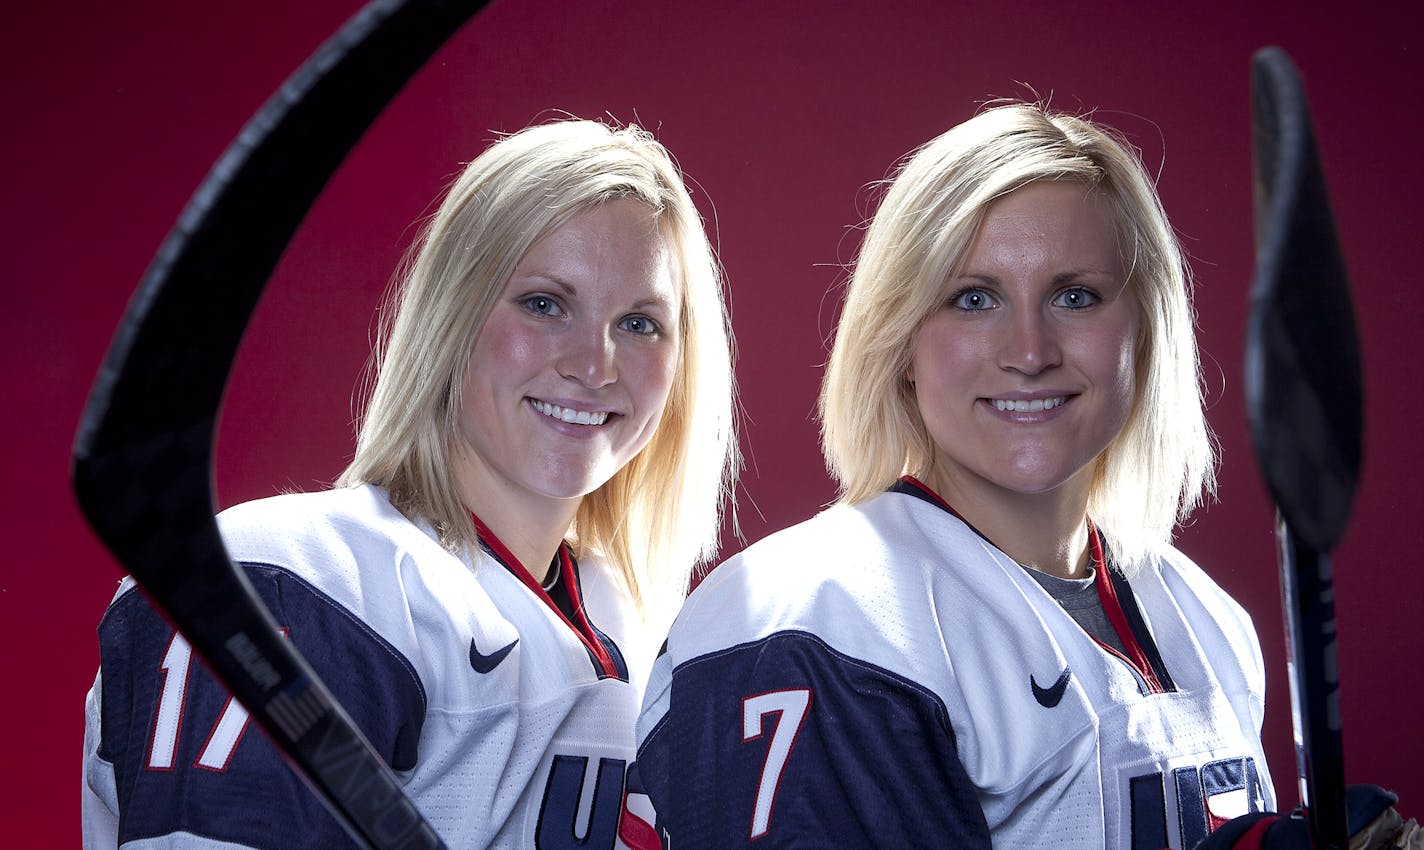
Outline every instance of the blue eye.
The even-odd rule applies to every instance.
[[[973,312],[991,309],[996,306],[996,302],[988,292],[982,289],[970,287],[955,293],[949,300],[950,305],[960,310]]]
[[[524,308],[535,315],[546,316],[560,316],[564,313],[557,301],[551,297],[546,295],[535,294],[524,298],[519,302]]]
[[[643,315],[633,315],[624,318],[618,323],[618,328],[640,335],[652,335],[660,333],[661,329],[651,318]]]
[[[1101,301],[1100,297],[1091,290],[1080,287],[1073,287],[1060,292],[1053,301],[1054,305],[1071,309],[1082,309],[1096,305]]]

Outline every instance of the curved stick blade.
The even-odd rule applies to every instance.
[[[1349,286],[1299,77],[1284,52],[1271,48],[1258,53],[1253,63],[1253,109],[1257,262],[1250,302],[1244,381],[1250,430],[1262,471],[1282,515],[1300,537],[1321,552],[1334,549],[1345,529],[1352,506],[1361,464],[1362,403],[1360,358]]]
[[[72,480],[83,514],[109,549],[205,658],[213,670],[361,843],[375,847],[440,847],[440,840],[401,791],[400,783],[290,643],[282,639],[270,615],[224,548],[214,517],[211,464],[214,429],[226,379],[244,329],[270,274],[309,208],[359,137],[411,76],[486,0],[374,0],[306,61],[254,117],[200,186],[147,272],[123,319],[83,414],[73,454]]]

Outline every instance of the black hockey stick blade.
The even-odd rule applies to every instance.
[[[374,0],[315,53],[254,116],[201,184],[162,246],[130,303],[83,412],[73,456],[72,478],[81,509],[101,540],[178,628],[361,844],[378,848],[443,846],[404,794],[394,775],[288,641],[282,639],[272,618],[225,550],[214,519],[211,461],[218,409],[240,338],[270,274],[309,208],[360,136],[415,71],[487,0]]]
[[[1250,429],[1265,480],[1284,518],[1306,542],[1319,551],[1334,550],[1348,523],[1361,464],[1362,402],[1360,357],[1349,285],[1312,131],[1303,86],[1289,58],[1277,48],[1266,48],[1253,59],[1253,119],[1257,258],[1247,339],[1245,386]]]
[[[1299,74],[1281,49],[1266,48],[1253,59],[1253,131],[1257,260],[1247,331],[1244,378],[1248,418],[1258,460],[1278,508],[1278,536],[1298,764],[1303,802],[1308,802],[1311,838],[1316,848],[1347,847],[1343,753],[1330,552],[1340,540],[1348,521],[1361,465],[1362,401],[1360,358],[1349,286]]]

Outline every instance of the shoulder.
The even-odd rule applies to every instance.
[[[396,510],[380,487],[363,487],[283,495],[240,504],[220,513],[217,522],[232,560],[243,565],[251,576],[273,569],[305,584],[362,619],[402,611],[406,604],[390,604],[407,598],[407,575],[414,572],[431,578],[426,584],[463,575],[469,570],[462,558],[444,549],[428,526],[416,524]]]
[[[671,631],[670,642],[696,640],[698,648],[686,647],[693,655],[716,641],[735,643],[753,639],[792,625],[815,631],[814,615],[829,588],[853,596],[859,581],[851,564],[866,570],[881,559],[876,551],[880,533],[859,508],[835,506],[810,519],[774,533],[723,562],[704,579],[685,602]]]
[[[858,681],[867,675],[924,700],[931,714],[941,714],[944,695],[954,692],[954,670],[943,662],[943,648],[951,642],[977,647],[980,641],[958,642],[956,629],[968,628],[971,610],[1013,590],[1001,557],[986,553],[987,544],[952,515],[908,495],[890,493],[857,505],[832,507],[812,519],[767,537],[717,568],[690,596],[673,625],[653,670],[646,710],[675,684],[685,693],[715,687],[719,675],[743,676],[740,665],[751,664],[769,675],[774,667],[815,672],[816,680]]]
[[[219,513],[217,520],[226,544],[236,559],[267,556],[280,560],[298,560],[312,553],[328,554],[345,550],[359,551],[364,548],[423,548],[428,544],[439,546],[432,530],[408,520],[391,504],[383,489],[367,485],[308,493],[286,494],[239,504]]]
[[[1228,669],[1238,669],[1247,689],[1258,694],[1264,690],[1264,663],[1257,634],[1249,613],[1203,569],[1188,556],[1172,546],[1163,546],[1142,572],[1130,581],[1154,628],[1165,627],[1166,619],[1179,620],[1191,636],[1191,642],[1212,659],[1211,665],[1224,684],[1236,677],[1227,675]]]
[[[1200,566],[1191,558],[1173,546],[1165,545],[1159,551],[1151,568],[1166,588],[1176,597],[1196,600],[1208,610],[1214,618],[1235,629],[1247,629],[1254,635],[1250,614]]]
[[[940,509],[906,494],[888,493],[859,504],[834,506],[806,521],[773,534],[717,567],[689,598],[673,628],[669,648],[689,655],[712,648],[715,641],[730,644],[753,640],[781,630],[796,629],[813,633],[842,650],[859,656],[858,647],[868,636],[903,633],[906,623],[933,623],[934,617],[914,617],[925,604],[927,586],[951,583],[969,593],[979,593],[986,571],[1000,571],[989,546],[961,521]]]

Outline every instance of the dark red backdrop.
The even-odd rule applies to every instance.
[[[1143,148],[1195,267],[1211,416],[1224,452],[1221,498],[1179,541],[1254,613],[1270,667],[1267,750],[1282,800],[1294,800],[1284,664],[1269,507],[1256,473],[1243,422],[1239,363],[1251,250],[1247,59],[1262,44],[1283,44],[1304,70],[1357,296],[1368,381],[1366,476],[1351,530],[1337,557],[1348,776],[1398,787],[1412,812],[1424,813],[1418,712],[1421,512],[1417,434],[1424,407],[1413,363],[1419,359],[1416,211],[1424,124],[1415,87],[1418,20],[1363,6],[1311,16],[1297,2],[1199,3],[1172,12],[1135,2],[917,2],[704,4],[598,0],[560,5],[501,0],[449,45],[374,128],[323,196],[272,282],[236,368],[220,436],[218,482],[222,504],[330,481],[351,452],[352,391],[366,356],[372,311],[417,219],[446,180],[496,132],[518,129],[552,109],[639,122],[657,131],[698,184],[696,198],[713,226],[730,279],[749,464],[739,492],[742,526],[749,541],[808,515],[834,494],[822,470],[811,413],[843,275],[866,211],[865,190],[902,153],[972,113],[979,100],[1035,90],[1065,109],[1095,108]],[[120,573],[79,520],[66,486],[66,458],[83,398],[131,290],[189,194],[245,120],[298,62],[357,6],[352,0],[214,4],[153,0],[145,4],[33,4],[11,11],[0,62],[9,127],[0,137],[4,245],[12,277],[3,314],[5,429],[15,475],[4,511],[10,545],[0,583],[0,681],[4,682],[6,842],[15,846],[77,842],[82,699],[98,661],[93,631]]]

